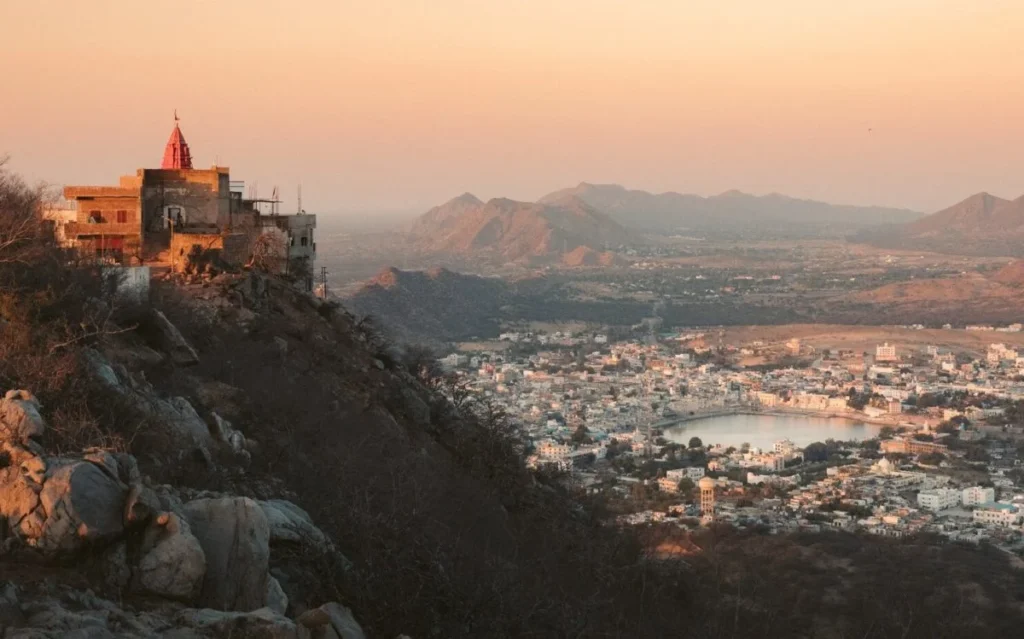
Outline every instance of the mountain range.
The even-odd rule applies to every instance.
[[[838,205],[775,194],[759,196],[733,191],[710,197],[672,192],[656,194],[615,185],[600,185],[584,183],[546,195],[534,203],[498,198],[485,202],[468,192],[433,208],[416,219],[409,228],[409,236],[415,249],[432,253],[483,256],[487,255],[503,261],[556,262],[579,266],[607,264],[614,260],[608,249],[645,244],[644,233],[696,233],[713,236],[756,237],[840,236],[879,224],[911,222],[922,214],[903,209]]]
[[[920,213],[904,209],[869,206],[837,205],[774,194],[759,196],[733,190],[709,197],[671,192],[657,194],[613,184],[601,185],[584,182],[575,187],[556,191],[540,199],[542,203],[562,202],[569,198],[579,199],[627,227],[659,232],[695,231],[703,233],[761,233],[781,230],[786,233],[808,231],[816,234],[825,231],[844,232],[884,223],[909,222],[919,217]]]

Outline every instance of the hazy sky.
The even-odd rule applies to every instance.
[[[711,194],[734,188],[756,193],[777,192],[843,203],[879,203],[932,211],[981,190],[1012,198],[1024,194],[1024,0],[566,0],[290,1],[228,0],[157,2],[99,0],[1,0],[0,13],[0,148],[26,176],[58,183],[109,183],[141,166],[157,167],[177,108],[197,165],[230,165],[233,178],[257,182],[263,196],[276,184],[290,201],[301,179],[306,210],[423,209],[467,190],[483,197],[533,198],[580,181],[615,182],[638,188]]]

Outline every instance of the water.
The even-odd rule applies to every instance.
[[[801,447],[816,441],[822,442],[830,438],[843,441],[868,439],[878,436],[881,426],[846,419],[781,415],[726,415],[691,421],[666,429],[663,436],[668,440],[686,445],[693,436],[699,437],[705,446],[719,444],[738,447],[745,442],[755,447],[770,450],[775,442],[787,438]]]

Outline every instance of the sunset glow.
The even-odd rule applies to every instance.
[[[710,194],[734,188],[757,193],[777,192],[835,202],[874,203],[932,211],[983,189],[1008,198],[1024,194],[1024,3],[1012,1],[874,0],[846,3],[794,0],[613,2],[600,0],[490,2],[442,0],[426,2],[219,2],[133,3],[110,0],[77,3],[44,0],[1,5],[3,96],[0,100],[0,152],[12,155],[12,166],[32,178],[58,183],[101,183],[141,166],[157,166],[177,108],[197,166],[228,165],[234,176],[292,197],[301,181],[305,207],[323,212],[368,209],[424,209],[461,192],[529,199],[580,181],[621,183],[631,187]]]

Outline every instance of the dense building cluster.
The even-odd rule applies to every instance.
[[[996,342],[974,356],[933,346],[912,351],[886,342],[870,353],[816,351],[793,338],[781,344],[723,344],[713,330],[693,331],[618,340],[601,333],[504,333],[502,338],[508,348],[452,354],[440,360],[475,392],[491,399],[519,418],[532,444],[530,464],[562,470],[581,491],[606,492],[632,504],[619,518],[625,525],[664,521],[693,526],[709,515],[695,483],[705,480],[717,496],[713,518],[742,526],[765,526],[773,531],[836,528],[896,537],[918,532],[936,532],[961,541],[991,540],[1013,550],[1020,550],[1024,493],[1016,488],[1024,477],[1016,449],[1024,400],[1024,362],[1015,349]],[[783,438],[763,450],[739,441],[684,441],[672,427],[693,420],[740,413],[840,417],[870,424],[882,435],[867,441],[796,443]],[[743,366],[744,358],[764,354],[803,359],[783,365]]]

